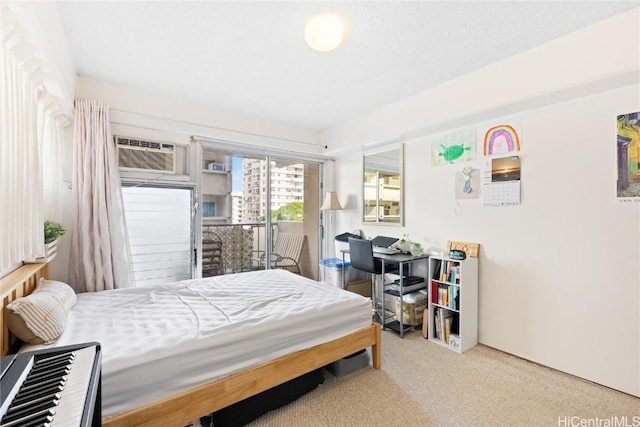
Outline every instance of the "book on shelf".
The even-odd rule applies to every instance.
[[[459,310],[459,304],[458,306],[459,298],[459,288],[456,286],[449,286],[449,290],[450,294],[448,307],[455,310]]]
[[[431,302],[433,303],[437,303],[437,295],[438,283],[434,280],[432,280],[431,285]]]
[[[453,315],[450,311],[443,309],[438,309],[435,314],[434,321],[435,326],[436,338],[443,341],[443,342],[448,343],[450,334],[452,329],[453,319]]]
[[[444,331],[444,342],[449,343],[449,340],[451,328],[452,318],[451,316],[447,317],[445,315],[444,322],[445,326]]]
[[[439,280],[440,276],[440,270],[442,261],[439,259],[433,259],[432,279]]]

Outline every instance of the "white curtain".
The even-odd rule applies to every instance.
[[[1,199],[0,220],[0,271],[7,272],[23,259],[33,259],[44,251],[41,145],[38,140],[38,87],[37,64],[25,47],[24,40],[14,28],[4,22],[1,33],[2,39],[0,50],[0,91],[1,95],[0,116],[0,195]],[[3,7],[2,12],[9,19],[9,11]]]
[[[70,268],[70,283],[79,292],[95,291],[131,287],[131,278],[128,247],[120,181],[116,154],[110,125],[108,105],[99,101],[76,99],[73,158],[73,187]]]
[[[31,260],[44,255],[44,242],[43,223],[46,218],[61,221],[59,189],[61,183],[57,150],[61,140],[63,128],[70,123],[66,116],[71,116],[71,110],[62,106],[71,103],[61,93],[36,45],[30,37],[29,23],[19,11],[21,4],[14,2],[0,2],[0,208],[0,277],[20,266],[23,260]]]
[[[55,102],[49,95],[41,96],[38,109],[42,112],[39,115],[39,139],[42,143],[42,164],[44,215],[44,219],[58,222],[62,222],[63,218],[60,201],[63,196],[60,190],[62,183],[60,148],[62,144],[63,130],[70,122],[67,118],[59,113]]]

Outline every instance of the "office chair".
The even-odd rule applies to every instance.
[[[376,287],[376,279],[382,275],[382,261],[374,257],[372,241],[350,237],[348,239],[351,266],[355,269],[367,272],[372,275],[372,298],[374,311],[376,308],[377,298]],[[382,278],[383,287],[384,285],[384,278]]]

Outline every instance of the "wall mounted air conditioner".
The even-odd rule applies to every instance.
[[[174,144],[135,139],[116,136],[116,144],[119,166],[121,170],[132,171],[155,172],[175,174],[175,148]]]

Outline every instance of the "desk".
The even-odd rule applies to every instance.
[[[399,287],[400,311],[399,319],[403,320],[403,308],[404,282],[404,277],[411,275],[411,268],[413,263],[421,261],[425,262],[424,289],[429,289],[428,270],[428,264],[429,256],[425,254],[417,256],[402,253],[398,254],[383,254],[374,252],[374,258],[382,260],[382,273],[383,281],[381,293],[381,298],[380,311],[377,303],[378,297],[376,292],[372,289],[372,298],[374,310],[380,317],[383,330],[388,328],[398,333],[402,339],[404,331],[413,330],[415,326],[408,326],[403,324],[398,320],[389,321],[392,317],[385,314],[385,287],[384,278],[386,264],[398,265],[398,272],[400,276]],[[344,277],[345,269],[345,254],[349,253],[349,250],[342,250],[342,259],[343,263],[342,274],[342,289],[345,285]],[[423,318],[423,321],[428,320]]]

